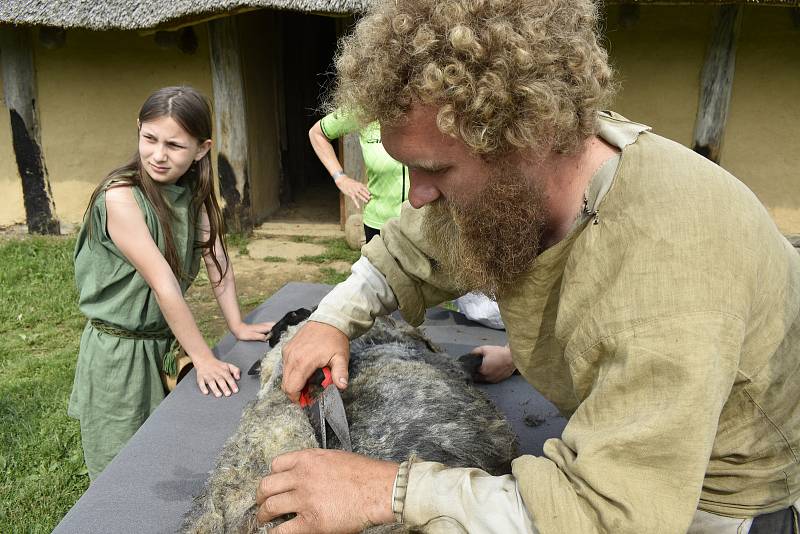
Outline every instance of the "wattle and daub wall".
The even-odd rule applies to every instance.
[[[156,43],[155,36],[125,31],[68,30],[65,46],[48,50],[33,38],[38,84],[38,105],[42,143],[58,216],[64,223],[79,223],[93,187],[108,171],[130,157],[136,145],[135,115],[146,95],[162,86],[187,83],[212,96],[212,87],[206,24],[193,26],[198,46],[192,54]],[[738,46],[732,100],[721,153],[721,165],[745,182],[765,204],[783,233],[800,234],[800,175],[797,152],[800,122],[800,47],[796,46],[800,30],[786,8],[745,6]],[[609,6],[605,24],[606,41],[622,88],[613,108],[629,118],[653,126],[655,131],[690,147],[697,110],[699,82],[714,13],[713,6],[641,6],[637,22],[626,28],[619,21],[619,6]],[[257,140],[251,141],[251,183],[254,218],[258,218],[277,208],[280,176],[279,145],[280,124],[273,127],[266,123],[278,114],[280,77],[271,66],[272,53],[247,49],[244,62],[254,64],[259,56],[266,63],[262,69],[244,67],[249,113],[257,115],[250,128]],[[12,148],[10,125],[7,114],[0,122],[0,226],[25,222],[22,191]],[[254,12],[238,15],[242,41],[252,47],[253,26],[277,24],[270,12]]]

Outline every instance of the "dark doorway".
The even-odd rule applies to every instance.
[[[308,132],[312,125],[323,116],[320,109],[325,92],[333,80],[333,58],[337,44],[337,26],[341,24],[336,18],[300,13],[284,13],[282,17],[283,55],[283,117],[285,121],[285,138],[281,151],[283,174],[279,217],[312,219],[316,222],[339,222],[339,192],[325,169],[319,161],[309,143]]]

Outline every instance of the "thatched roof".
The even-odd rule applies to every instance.
[[[166,2],[155,0],[0,0],[0,23],[52,26],[67,28],[86,28],[96,30],[118,29],[139,30],[175,25],[253,9],[268,8],[308,12],[336,14],[354,13],[365,9],[370,0],[170,0]]]
[[[624,4],[647,5],[711,5],[734,4],[793,7],[800,7],[800,0],[603,0],[607,4]]]
[[[172,0],[165,2],[154,0],[0,0],[0,23],[52,26],[67,28],[86,28],[96,30],[119,29],[139,30],[179,25],[214,17],[254,9],[265,8],[333,14],[343,14],[363,11],[371,0]],[[767,5],[800,6],[800,0],[604,0],[608,4],[666,4],[673,5],[737,3]]]

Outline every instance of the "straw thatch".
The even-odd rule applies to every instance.
[[[118,29],[141,30],[180,25],[228,14],[254,9],[267,8],[308,12],[335,14],[357,13],[364,10],[371,0],[171,0],[167,2],[151,0],[1,0],[0,5],[0,23],[52,26],[66,28],[86,28],[96,30]],[[740,3],[754,5],[773,5],[789,7],[800,7],[800,0],[604,0],[608,4],[632,4],[647,5],[652,4],[675,5]]]
[[[624,4],[647,5],[712,5],[735,4],[770,6],[793,7],[800,7],[800,0],[604,0],[604,4]]]
[[[363,11],[370,0],[171,0],[167,2],[152,0],[1,0],[0,5],[0,23],[49,26],[68,28],[84,28],[96,30],[121,29],[126,30],[141,30],[176,25],[249,10],[263,8],[334,14],[345,14]]]

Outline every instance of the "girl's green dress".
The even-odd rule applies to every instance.
[[[165,396],[159,372],[173,338],[156,300],[155,293],[114,244],[107,231],[105,196],[104,191],[98,197],[87,216],[77,240],[74,260],[80,310],[89,319],[82,335],[74,382],[68,409],[69,416],[80,420],[82,444],[90,478],[94,480],[119,451]],[[188,186],[173,184],[160,186],[164,198],[174,212],[171,224],[176,250],[182,259],[183,279],[179,282],[183,293],[187,290],[199,270],[200,251],[195,246],[195,216],[191,212],[192,189]],[[164,253],[164,234],[154,209],[138,187],[131,187],[133,194],[143,213],[147,225],[155,243]]]

